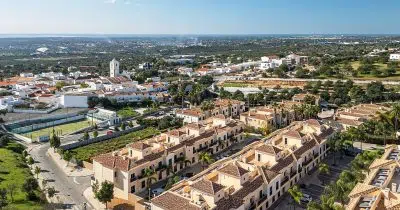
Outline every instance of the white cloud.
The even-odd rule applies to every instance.
[[[125,0],[124,3],[126,5],[130,5],[131,3],[131,1],[129,0]]]
[[[110,4],[114,4],[118,1],[116,0],[105,0],[104,3]]]

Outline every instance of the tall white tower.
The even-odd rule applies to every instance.
[[[114,58],[110,63],[110,77],[115,77],[119,75],[119,62]]]

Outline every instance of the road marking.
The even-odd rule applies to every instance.
[[[76,177],[73,177],[73,181],[77,184],[79,185],[80,183],[76,181]]]

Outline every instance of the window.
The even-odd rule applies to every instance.
[[[169,165],[172,165],[172,159],[169,159]]]
[[[117,172],[114,172],[114,177],[117,177]]]
[[[141,184],[141,187],[144,188],[145,188],[146,184],[147,183],[143,180]]]
[[[262,190],[260,190],[259,193],[259,198],[262,198],[263,197],[262,192]]]
[[[285,145],[289,144],[288,143],[287,138],[285,138]]]
[[[261,161],[261,156],[262,155],[258,154],[258,161]]]
[[[136,189],[135,191],[135,186],[131,186],[131,193],[135,193]]]
[[[135,174],[134,172],[133,175],[132,173],[130,178],[131,182],[135,180],[136,179]]]
[[[195,157],[192,158],[192,163],[195,163]]]
[[[276,190],[280,189],[279,188],[279,182],[276,182]]]
[[[272,193],[272,187],[271,185],[269,194],[271,197]]]

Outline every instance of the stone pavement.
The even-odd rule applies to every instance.
[[[95,197],[91,187],[88,187],[83,193],[83,195],[89,202],[93,208],[97,210],[104,209],[106,208],[105,205],[98,201]]]
[[[54,161],[65,173],[68,176],[74,177],[89,176],[93,175],[93,172],[90,170],[82,167],[76,168],[74,164],[70,163],[69,163],[61,158],[60,154],[54,152],[53,148],[49,148],[47,151],[47,153]]]

